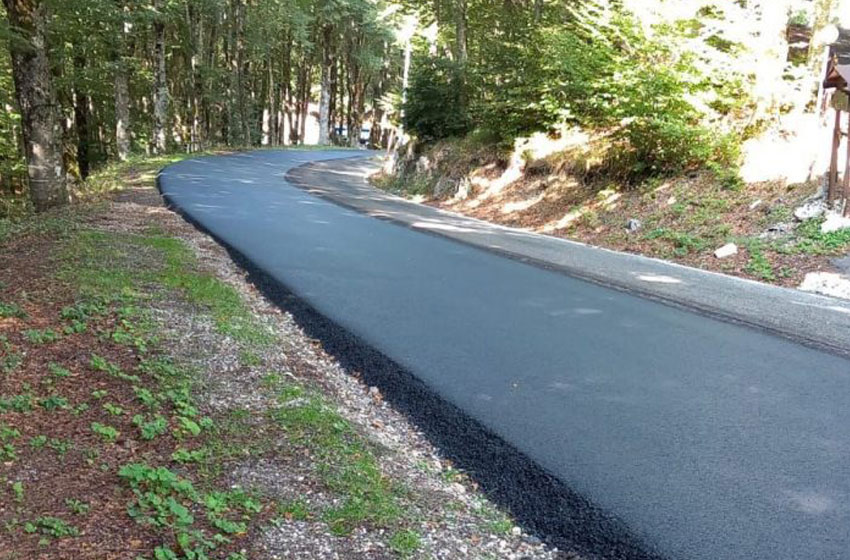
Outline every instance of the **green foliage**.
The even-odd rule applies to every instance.
[[[19,305],[12,303],[8,303],[0,302],[0,318],[18,318],[23,319],[27,318],[27,314]]]
[[[38,345],[50,343],[58,341],[61,336],[53,330],[48,328],[43,330],[33,329],[25,330],[23,333],[25,337],[30,343]]]
[[[98,435],[108,443],[114,443],[120,434],[118,430],[111,426],[105,425],[94,421],[91,425],[91,431]]]
[[[821,232],[821,226],[824,221],[823,217],[805,221],[798,227],[796,231],[798,239],[793,249],[794,252],[798,252],[817,255],[830,255],[839,254],[850,248],[850,229],[846,228],[827,233]]]
[[[40,517],[32,522],[27,522],[24,526],[24,531],[31,534],[36,533],[55,538],[77,537],[80,534],[77,528],[61,519],[53,517]]]
[[[454,62],[439,58],[429,58],[417,61],[410,83],[408,102],[405,106],[404,126],[425,141],[433,141],[445,138],[464,135],[472,129],[466,101],[467,93],[462,68]]]
[[[154,415],[151,419],[141,414],[136,414],[132,420],[134,425],[138,426],[142,440],[151,440],[165,433],[168,428],[168,420],[164,417],[160,415]]]
[[[421,545],[421,537],[416,531],[409,529],[405,529],[394,532],[391,536],[388,544],[393,551],[402,557],[407,557],[411,555],[419,549]]]
[[[332,409],[318,395],[309,395],[299,386],[285,386],[279,389],[279,400],[282,406],[272,411],[271,416],[289,435],[294,441],[309,447],[320,460],[319,471],[323,481],[330,489],[344,498],[340,504],[326,509],[322,517],[335,534],[346,534],[363,522],[385,527],[400,518],[402,514],[396,491],[391,481],[384,476],[373,453],[355,434],[350,425]]]

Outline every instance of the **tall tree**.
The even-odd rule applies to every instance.
[[[3,0],[14,33],[9,44],[17,100],[22,119],[22,128],[31,200],[36,210],[40,211],[68,203],[68,197],[62,153],[61,132],[51,79],[50,64],[47,51],[45,27],[47,19],[45,4],[42,0]]]
[[[165,19],[164,18],[162,0],[153,0],[154,16],[153,28],[154,32],[154,127],[153,134],[156,153],[163,153],[167,151],[169,94],[166,69]]]

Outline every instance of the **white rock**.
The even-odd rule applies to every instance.
[[[822,200],[818,199],[807,202],[794,210],[794,216],[798,221],[803,221],[821,216],[826,212],[826,203]]]
[[[732,243],[729,243],[717,249],[714,253],[716,258],[725,258],[734,255],[738,253],[738,248],[736,244]]]
[[[810,292],[846,299],[850,299],[850,277],[835,273],[819,272],[807,273],[799,288],[800,290]]]
[[[821,232],[828,233],[844,229],[850,228],[850,218],[843,216],[836,212],[828,212],[826,215],[826,219],[821,226]]]
[[[749,210],[754,210],[760,206],[764,202],[760,199],[753,201],[749,206]]]

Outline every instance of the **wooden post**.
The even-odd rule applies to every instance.
[[[843,179],[843,189],[844,209],[843,213],[845,217],[850,217],[850,112],[848,112],[848,132],[846,136],[846,157],[844,174]]]
[[[828,203],[832,204],[837,196],[838,187],[837,183],[838,173],[838,154],[840,146],[841,132],[840,128],[841,120],[841,111],[835,108],[835,117],[830,168],[828,178],[828,186],[827,197]]]

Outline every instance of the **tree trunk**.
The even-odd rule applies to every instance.
[[[127,38],[130,31],[130,24],[126,20],[126,7],[123,1],[119,1],[116,6],[122,13],[121,29],[118,36],[119,37],[115,52],[115,71],[114,94],[115,116],[115,131],[116,155],[120,161],[127,161],[131,150],[130,133],[130,100],[126,60]]]
[[[164,17],[161,12],[162,0],[154,0],[153,5],[156,12],[154,22],[155,54],[155,72],[154,111],[154,144],[156,152],[160,154],[167,152],[167,125],[169,96],[166,71],[165,42],[165,30]]]
[[[462,67],[466,64],[468,59],[467,44],[467,0],[457,0],[456,29],[456,55],[457,61]]]
[[[329,145],[330,123],[331,74],[333,60],[331,43],[333,35],[333,31],[331,26],[325,26],[323,30],[323,49],[321,69],[321,87],[319,107],[319,132],[318,145]]]
[[[89,125],[89,113],[90,97],[85,93],[86,88],[79,85],[84,76],[86,65],[86,60],[83,54],[77,50],[81,47],[76,47],[73,60],[75,72],[74,103],[74,117],[77,139],[77,152],[76,156],[79,178],[84,181],[88,177],[90,169],[90,151],[89,140],[90,136]]]
[[[45,31],[46,17],[44,3],[40,0],[4,0],[10,25],[20,34],[20,40],[13,39],[9,46],[11,55],[16,94],[22,121],[22,132],[28,169],[28,176],[30,196],[36,211],[43,211],[52,207],[65,204],[69,201],[65,180],[59,120],[53,95],[50,67],[46,50]]]

